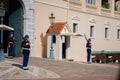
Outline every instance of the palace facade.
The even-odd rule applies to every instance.
[[[7,3],[8,11],[5,16],[4,20],[6,20],[4,24],[13,27],[15,31],[14,30],[16,41],[17,39],[16,44],[22,40],[18,38],[21,36],[19,35],[18,35],[20,30],[24,34],[22,35],[28,34],[30,35],[31,47],[31,56],[43,58],[49,58],[50,55],[51,37],[50,31],[48,31],[51,26],[49,19],[49,18],[53,12],[55,19],[55,20],[53,28],[55,32],[53,32],[54,34],[54,41],[53,45],[54,53],[54,58],[59,60],[66,59],[72,59],[76,61],[86,61],[87,57],[86,46],[86,40],[84,36],[85,34],[87,38],[91,38],[92,42],[92,51],[107,51],[111,52],[116,51],[120,51],[120,1],[118,0],[3,0],[3,2]],[[16,46],[16,51],[17,55],[21,53]],[[7,31],[6,34],[4,35],[8,35]],[[60,28],[55,28],[58,27]]]

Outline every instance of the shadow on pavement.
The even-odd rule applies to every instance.
[[[11,65],[19,68],[22,69],[22,65],[18,64],[13,64]]]
[[[118,80],[120,80],[120,63],[119,65],[119,69],[118,76]]]

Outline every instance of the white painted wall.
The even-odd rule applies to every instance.
[[[75,9],[77,10],[70,9],[69,11],[68,22],[69,25],[72,30],[73,21],[74,20],[72,20],[74,16],[78,16],[80,19],[79,26],[79,31],[82,35],[83,34],[85,33],[88,38],[89,36],[90,21],[93,19],[95,20],[95,36],[96,37],[92,38],[92,50],[95,51],[107,50],[108,51],[120,51],[120,40],[117,40],[117,33],[116,28],[117,30],[119,23],[120,25],[120,19],[112,16],[106,16],[108,15],[93,13],[95,14],[85,11],[87,12],[80,10]],[[65,8],[65,3],[59,0],[36,0],[35,5],[35,38],[36,36],[35,45],[35,56],[39,57],[43,57],[40,55],[42,54],[41,49],[42,49],[40,35],[42,32],[44,36],[45,34],[46,36],[46,32],[50,25],[48,17],[50,16],[51,12],[53,12],[55,17],[56,17],[56,22],[65,22],[67,17],[67,4]],[[86,49],[86,41],[84,37],[84,36],[82,37],[70,37],[70,43],[69,54],[68,58],[70,59],[74,59],[76,61],[86,61],[87,56]],[[104,30],[106,22],[109,22],[110,26],[110,35],[109,39],[105,39],[104,36]],[[58,60],[60,51],[57,49],[62,49],[58,46],[60,46],[59,42],[55,45],[59,47],[57,47],[55,49],[55,54],[57,57]],[[60,41],[59,37],[58,35],[57,41],[59,41]],[[47,44],[46,46],[49,45],[49,40]],[[48,51],[49,51],[48,47],[47,50]]]

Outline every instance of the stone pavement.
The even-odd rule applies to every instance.
[[[24,80],[56,80],[89,80],[119,80],[118,78],[120,75],[119,68],[119,64],[95,64],[97,63],[88,64],[84,62],[60,61],[47,59],[35,58],[31,57],[29,63],[29,68],[30,70],[25,71],[21,69],[22,59],[20,56],[19,58],[9,59],[6,58],[5,62],[0,62],[0,80],[19,80],[17,79]]]
[[[61,77],[57,74],[51,71],[43,69],[44,68],[40,68],[35,66],[29,66],[29,70],[23,70],[22,68],[22,64],[15,62],[6,60],[5,62],[0,62],[0,80],[10,80],[25,79],[37,79],[52,78],[59,78]]]

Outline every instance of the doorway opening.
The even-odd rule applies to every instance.
[[[4,21],[3,24],[11,27],[14,28],[14,32],[15,42],[14,52],[14,56],[17,57],[22,55],[21,50],[21,44],[22,38],[21,34],[23,33],[23,12],[22,3],[21,5],[20,0],[11,0],[13,1],[9,0],[0,0],[0,2],[3,2],[4,4],[4,8],[5,6],[6,12],[4,17]],[[9,32],[11,31],[3,31],[3,41],[4,49],[4,53],[7,53],[8,40]]]
[[[62,49],[62,59],[67,59],[68,55],[68,49],[70,46],[70,36],[63,36]]]

